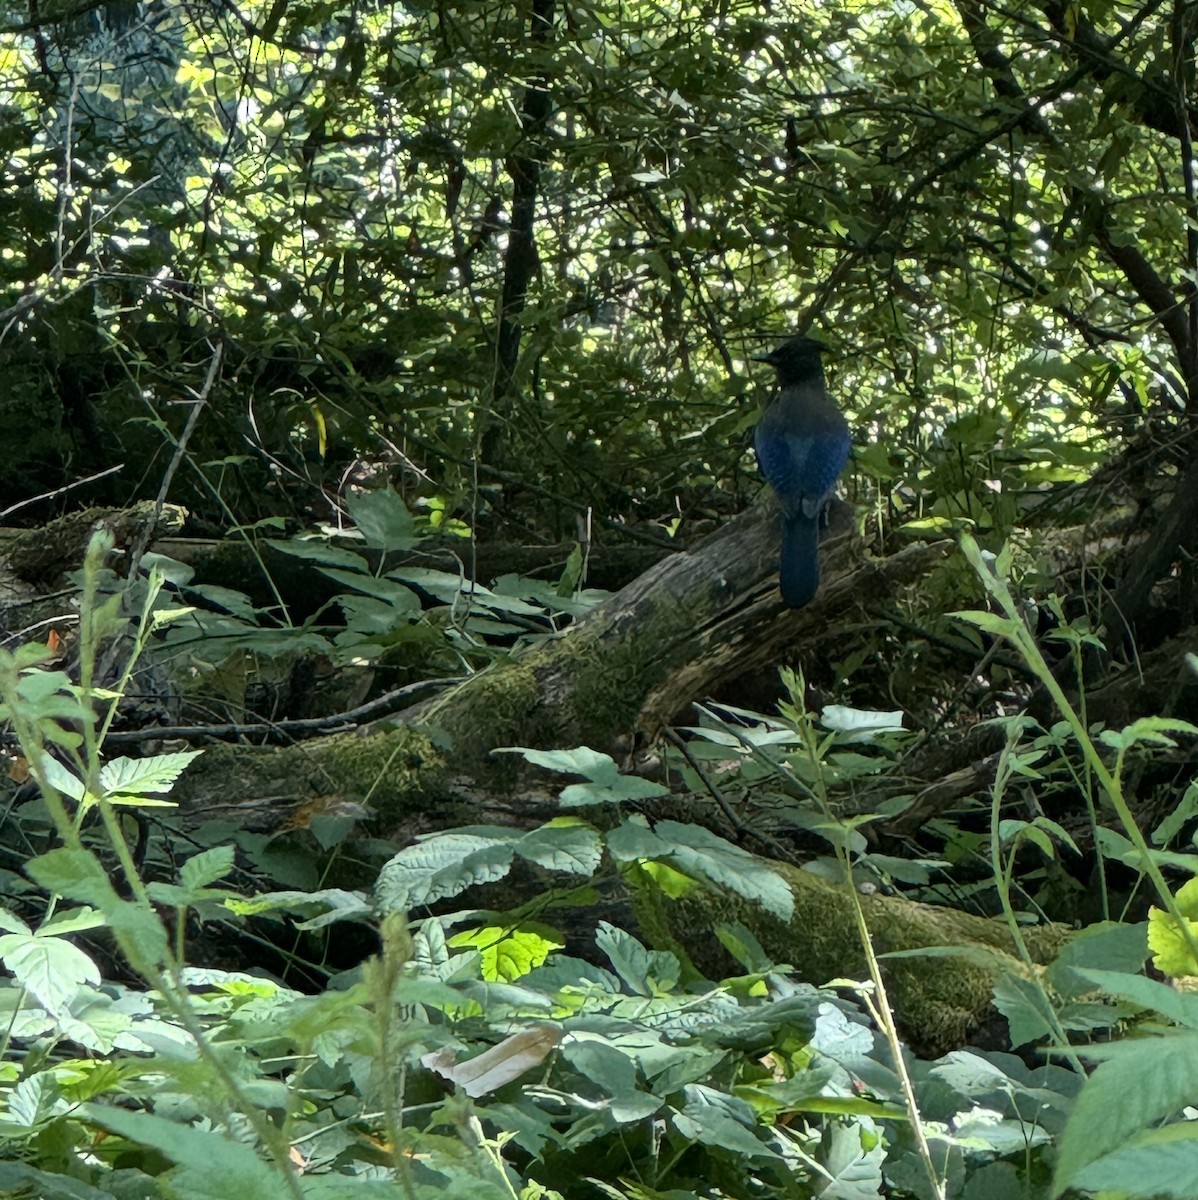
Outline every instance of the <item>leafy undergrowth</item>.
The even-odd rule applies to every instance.
[[[785,922],[794,910],[790,884],[766,862],[700,826],[648,819],[635,808],[666,789],[619,773],[613,760],[586,748],[548,753],[514,749],[536,765],[580,778],[560,791],[561,816],[530,832],[478,825],[427,836],[388,858],[369,891],[290,885],[276,848],[234,832],[217,845],[173,834],[174,862],[127,841],[131,817],[152,808],[169,820],[169,790],[194,753],[125,760],[102,752],[116,702],[156,628],[180,615],[156,601],[163,579],[154,572],[125,675],[103,690],[90,680],[98,648],[117,611],[101,597],[98,549],[85,570],[80,679],[56,668],[46,646],[0,654],[0,700],[41,795],[9,815],[24,852],[3,876],[8,905],[0,912],[5,1052],[0,1072],[0,1194],[55,1199],[273,1197],[667,1198],[882,1197],[1191,1196],[1198,1193],[1198,1143],[1191,1082],[1198,1071],[1198,998],[1141,972],[1149,950],[1160,973],[1181,981],[1198,973],[1193,886],[1171,892],[1161,869],[1193,871],[1185,853],[1151,848],[1135,828],[1102,848],[1157,889],[1147,928],[1113,921],[1082,931],[1047,968],[1013,957],[994,987],[1013,1053],[962,1048],[927,1062],[904,1050],[862,919],[870,977],[811,986],[768,957],[745,925],[717,920],[710,931],[740,968],[728,978],[706,979],[680,950],[647,945],[643,934],[594,917],[584,958],[554,920],[619,895],[649,920],[659,898],[702,889],[731,894]],[[694,730],[689,769],[699,775],[704,754],[757,783],[772,770],[816,802],[790,815],[829,847],[813,864],[856,896],[858,885],[903,869],[871,852],[856,826],[835,820],[823,791],[828,778],[874,771],[896,729],[863,731],[843,714],[817,729],[794,680],[787,721]],[[1031,845],[1050,858],[1067,835],[1047,819],[999,820],[1003,788],[1044,768],[1046,736],[1080,754],[1104,803],[1120,813],[1128,752],[1171,747],[1189,728],[1151,721],[1093,739],[1061,698],[1064,726],[1046,735],[1014,721],[996,781],[991,831],[992,885],[1016,947],[1027,915],[1015,902],[1015,854]],[[453,910],[453,898],[519,870],[546,880],[541,895],[516,911]],[[216,969],[191,952],[269,929],[275,972]],[[1038,663],[1003,583],[1001,562],[987,577],[997,612],[965,615]],[[322,944],[329,964],[318,987],[288,987],[292,964],[320,969],[309,947]],[[337,969],[335,947],[359,939],[375,950],[356,966]],[[974,951],[944,946],[928,961],[933,972]]]

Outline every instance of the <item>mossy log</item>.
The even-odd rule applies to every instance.
[[[695,547],[658,563],[565,634],[497,663],[404,714],[403,724],[369,728],[281,748],[212,746],[182,778],[175,792],[184,825],[220,816],[266,832],[295,824],[320,805],[367,805],[380,832],[400,836],[501,810],[508,820],[538,820],[551,803],[542,774],[531,775],[516,756],[492,754],[499,747],[567,748],[583,745],[615,754],[619,746],[651,743],[670,720],[732,676],[756,669],[770,670],[807,636],[827,625],[865,620],[867,609],[901,584],[919,578],[952,544],[914,545],[885,560],[868,559],[849,506],[837,505],[821,552],[825,581],[814,603],[800,612],[782,608],[776,583],[777,512],[764,504],[737,518]]]
[[[1021,963],[1008,929],[999,921],[877,893],[857,895],[876,955],[880,956],[888,993],[905,1040],[916,1050],[931,1057],[966,1043],[1010,1045],[1005,1027],[995,1032],[990,1027],[1002,1021],[991,1005],[992,990],[1002,975],[1023,976],[1055,957],[1072,932],[1062,925],[1033,927],[1020,931],[1032,963]],[[834,979],[869,981],[868,969],[857,929],[854,899],[846,889],[815,874],[783,864],[770,863],[790,884],[794,898],[794,916],[786,922],[731,892],[696,891],[678,899],[660,898],[642,921],[659,942],[684,951],[695,966],[710,979],[735,973],[736,966],[710,931],[722,922],[736,921],[748,927],[774,962],[787,965],[798,978],[818,986]],[[949,954],[884,959],[886,953],[951,949]]]
[[[534,824],[555,813],[554,792],[541,773],[531,774],[518,756],[492,754],[500,746],[611,748],[653,738],[670,718],[735,674],[772,667],[790,649],[827,624],[857,621],[894,588],[926,573],[946,552],[948,543],[910,548],[886,560],[868,559],[847,507],[838,506],[822,550],[824,583],[814,604],[798,613],[781,608],[773,569],[777,533],[774,509],[763,506],[739,518],[695,548],[660,562],[567,633],[490,668],[406,714],[404,725],[333,736],[290,748],[213,747],[182,778],[175,793],[187,823],[218,816],[269,831],[306,824],[310,813],[346,805],[367,805],[379,830],[400,839],[462,823]],[[990,990],[1003,969],[1019,970],[1006,930],[996,922],[875,894],[860,898],[879,951],[953,945],[972,951],[967,957],[898,959],[886,967],[904,1029],[922,1048],[941,1049],[977,1034],[991,1015]],[[683,948],[697,965],[718,975],[729,969],[709,931],[721,919],[741,920],[779,962],[790,962],[811,982],[866,975],[851,897],[818,877],[784,864],[769,864],[786,875],[795,892],[795,917],[784,923],[758,907],[708,893],[662,904],[656,935]],[[1048,956],[1065,935],[1049,929],[1032,935],[1038,954]]]

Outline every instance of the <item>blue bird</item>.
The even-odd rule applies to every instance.
[[[778,496],[784,517],[780,562],[780,589],[785,606],[801,609],[813,599],[819,584],[818,544],[819,526],[837,480],[850,455],[851,443],[847,421],[828,395],[821,358],[823,343],[800,335],[755,359],[774,366],[779,389],[754,429],[754,442],[759,468]]]

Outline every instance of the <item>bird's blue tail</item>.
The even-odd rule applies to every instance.
[[[784,518],[780,564],[780,589],[784,605],[793,608],[802,608],[810,602],[818,589],[819,577],[818,545],[819,539],[819,517],[808,517],[800,513]]]

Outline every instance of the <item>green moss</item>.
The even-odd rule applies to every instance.
[[[657,605],[651,612],[644,603],[636,610],[636,636],[623,636],[623,630],[606,628],[601,635],[588,637],[585,628],[555,647],[558,669],[568,674],[578,741],[602,750],[614,733],[634,728],[654,687],[676,669],[675,663],[690,661],[694,653],[681,644],[694,642],[695,616],[684,606]],[[674,647],[666,653],[661,649],[663,645]]]
[[[250,748],[224,744],[208,748],[181,778],[175,793],[192,814],[256,816],[255,824],[277,828],[287,823],[288,816],[311,802],[330,797],[343,797],[368,804],[378,825],[391,828],[405,817],[443,799],[446,787],[446,763],[441,752],[425,733],[404,728],[361,738],[345,733],[315,740],[298,749],[293,747]]]
[[[990,1018],[992,989],[1003,972],[1025,973],[1003,924],[946,909],[883,896],[862,896],[861,901],[875,954],[947,946],[973,954],[883,960],[882,966],[894,1012],[905,1038],[922,1052],[935,1054],[963,1044]],[[858,935],[853,899],[841,888],[806,872],[774,863],[770,865],[790,881],[795,895],[795,915],[786,922],[734,894],[698,891],[678,900],[660,899],[657,906],[668,933],[668,946],[678,941],[707,978],[720,978],[736,968],[710,931],[720,923],[736,920],[747,926],[776,964],[789,964],[800,978],[819,987],[834,978],[868,980],[868,968]],[[1036,959],[1051,959],[1068,937],[1068,931],[1052,926],[1031,941]]]
[[[334,736],[322,742],[320,758],[321,767],[336,783],[338,793],[359,797],[369,804],[379,822],[386,828],[443,793],[446,762],[427,734],[405,727],[364,737]]]
[[[553,729],[547,713],[537,713],[540,696],[533,670],[525,659],[513,658],[490,667],[449,691],[421,713],[419,727],[448,736],[455,753],[466,756],[473,765],[497,746],[516,744],[544,745],[543,738],[552,737]]]

